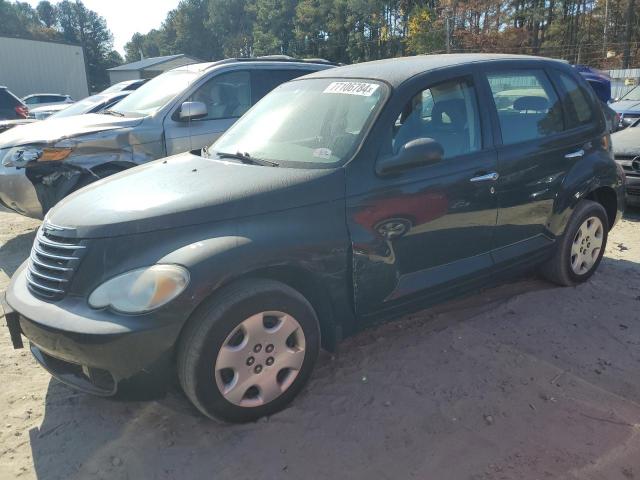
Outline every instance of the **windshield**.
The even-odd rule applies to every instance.
[[[639,87],[635,87],[622,97],[620,100],[640,101],[640,89]]]
[[[77,115],[85,114],[94,107],[105,100],[105,98],[99,95],[88,97],[73,104],[53,114],[48,118],[59,118],[72,116]]]
[[[100,92],[101,94],[116,92],[122,91],[125,87],[129,85],[129,82],[120,82],[111,86]]]
[[[127,97],[117,104],[113,110],[128,116],[145,116],[153,114],[164,106],[190,85],[199,75],[198,73],[186,70],[176,70],[167,72],[156,77],[136,90]]]
[[[217,154],[247,154],[253,157],[291,166],[318,168],[334,166],[348,160],[360,143],[367,126],[380,106],[387,90],[384,84],[367,80],[340,81],[333,79],[311,79],[286,83],[274,90],[259,102],[218,140],[210,149]]]

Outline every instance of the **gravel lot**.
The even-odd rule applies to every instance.
[[[576,288],[559,288],[530,277],[369,330],[345,341],[335,355],[323,354],[310,385],[287,411],[250,425],[219,425],[201,417],[177,389],[158,400],[147,402],[105,400],[75,392],[58,383],[35,364],[27,350],[13,350],[4,323],[0,322],[0,478],[52,479],[349,478],[454,480],[523,479],[640,479],[640,211],[634,211],[612,232],[605,260],[591,281]],[[28,255],[37,222],[0,210],[0,291],[6,287],[9,277]]]

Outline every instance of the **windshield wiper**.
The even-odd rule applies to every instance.
[[[121,117],[124,117],[125,115],[124,113],[116,111],[111,109],[106,109],[108,110],[103,111],[103,113],[110,115]]]
[[[265,166],[278,167],[279,163],[272,161],[264,159],[253,157],[247,153],[236,152],[236,153],[221,152],[217,151],[219,152],[215,152],[218,157],[223,158],[230,158],[239,160],[243,163],[247,164],[260,165]]]

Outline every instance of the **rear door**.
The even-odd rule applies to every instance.
[[[594,148],[589,142],[593,127],[592,108],[587,113],[589,117],[582,125],[571,124],[572,114],[568,109],[567,93],[549,71],[542,68],[505,68],[487,72],[485,77],[495,107],[492,111],[498,142],[498,167],[499,179],[497,183],[498,213],[493,256],[497,265],[503,265],[521,259],[533,261],[537,252],[542,256],[554,240],[549,228],[556,198],[567,173],[574,165]]]

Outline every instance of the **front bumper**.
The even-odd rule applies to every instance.
[[[181,327],[181,323],[154,322],[153,314],[126,316],[104,311],[93,311],[84,299],[67,297],[55,303],[38,300],[28,290],[23,266],[16,272],[6,293],[6,302],[11,312],[9,316],[17,319],[18,328],[13,319],[12,339],[19,333],[29,340],[31,350],[37,361],[57,379],[79,390],[98,395],[109,396],[116,394],[123,383],[142,383],[156,387],[167,383],[173,374],[173,352]]]
[[[626,178],[626,204],[633,206],[640,206],[640,175],[631,175],[627,173]]]
[[[23,168],[7,167],[0,164],[0,203],[10,209],[23,215],[34,218],[42,218],[43,214],[43,210],[35,188],[33,184],[26,175],[26,170]]]

